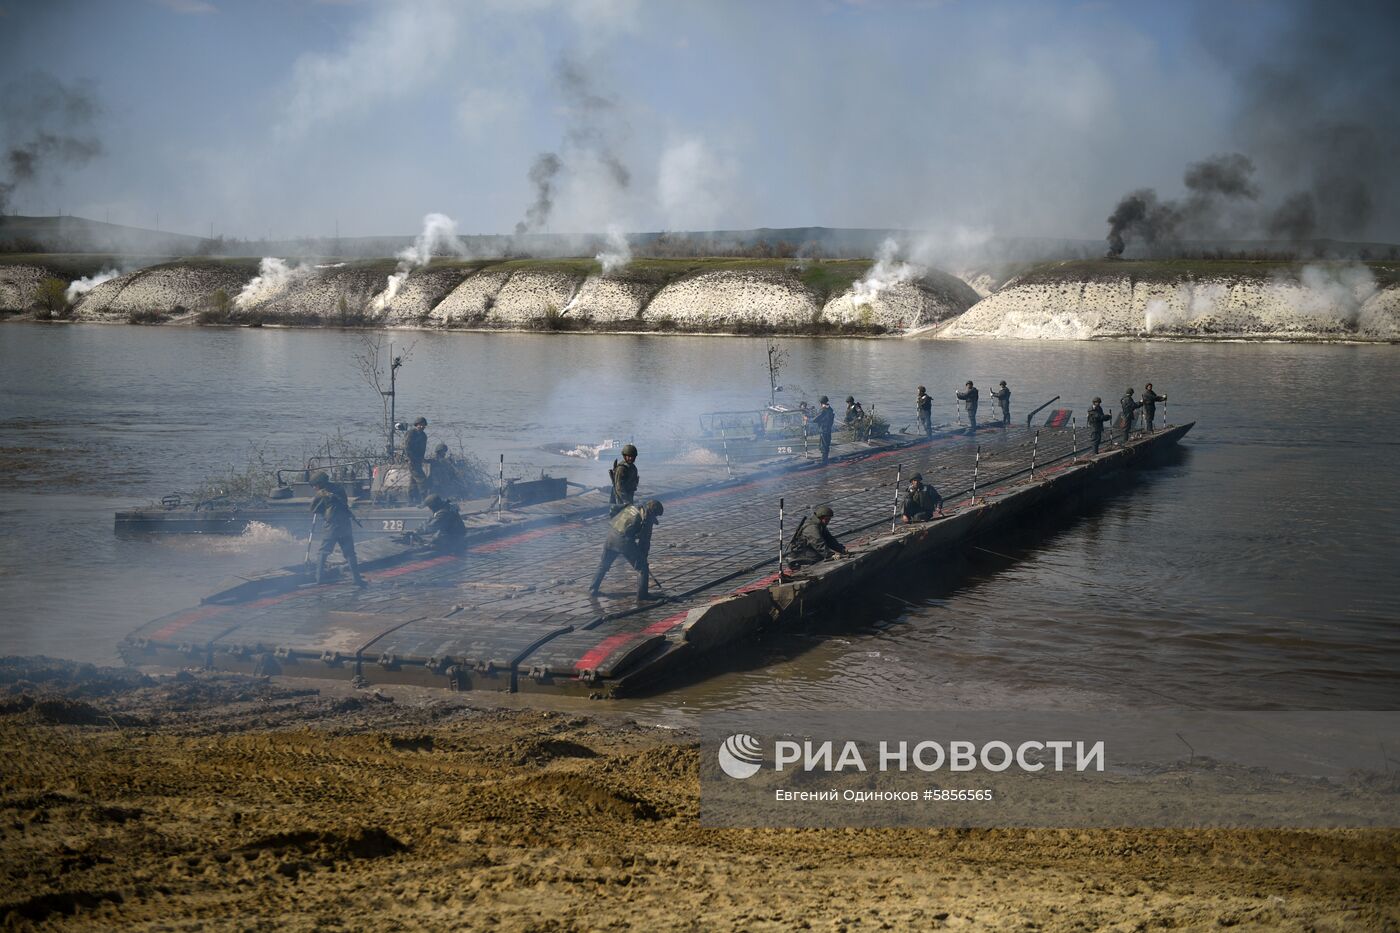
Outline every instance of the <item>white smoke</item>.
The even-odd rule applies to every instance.
[[[376,311],[384,311],[392,302],[410,273],[415,269],[425,267],[436,254],[450,254],[465,258],[470,254],[457,235],[457,223],[451,218],[441,213],[430,213],[424,217],[423,229],[415,239],[414,244],[397,254],[398,263],[395,272],[388,276],[385,289],[373,299],[372,308]]]
[[[675,141],[666,148],[659,160],[657,182],[657,200],[662,210],[666,225],[673,229],[711,230],[724,218],[733,216],[735,199],[734,190],[738,170],[733,160],[716,153],[700,138],[688,138]]]
[[[241,309],[246,309],[269,299],[281,293],[290,287],[294,281],[311,274],[312,268],[304,264],[289,266],[287,262],[277,257],[262,257],[259,266],[259,274],[248,282],[234,299],[234,305]]]
[[[91,290],[95,287],[119,275],[119,271],[115,269],[106,269],[92,276],[81,278],[70,283],[66,291],[66,299],[71,304],[80,296]]]
[[[607,229],[606,248],[594,257],[601,264],[603,274],[609,275],[626,267],[632,259],[632,254],[628,240],[620,227],[614,224],[609,224]]]
[[[1163,298],[1154,298],[1148,301],[1144,311],[1146,333],[1187,326],[1224,312],[1229,292],[1228,286],[1218,283],[1184,283],[1177,287],[1170,301]]]
[[[863,278],[852,285],[851,293],[855,305],[872,304],[887,289],[916,280],[926,271],[920,266],[897,259],[900,249],[898,242],[892,238],[886,238],[877,251],[876,261]]]
[[[1354,325],[1360,321],[1363,306],[1378,290],[1377,281],[1368,267],[1362,263],[1329,264],[1309,264],[1297,274],[1297,284],[1302,293],[1297,310],[1306,315],[1317,318],[1336,318]]]

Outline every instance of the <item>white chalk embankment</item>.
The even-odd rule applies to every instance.
[[[1384,341],[1400,339],[1400,286],[1379,283],[1369,269],[1358,264],[1314,264],[1297,269],[1245,275],[1137,276],[1131,272],[1056,279],[1032,274],[1009,283],[937,331],[935,336],[962,338],[1080,339],[1132,337]]]
[[[74,317],[83,321],[192,320],[201,323],[320,324],[378,324],[403,327],[476,327],[510,329],[628,329],[720,333],[770,329],[820,333],[843,327],[857,331],[899,333],[933,325],[963,312],[977,300],[977,294],[956,278],[936,271],[874,289],[852,278],[849,267],[836,270],[806,262],[722,260],[707,268],[711,261],[653,261],[603,275],[590,263],[575,261],[442,263],[401,272],[388,262],[314,263],[268,257],[261,260],[184,260],[130,272],[97,284],[77,298]],[[3,269],[0,297],[29,298],[48,270],[17,265]],[[834,275],[840,292],[827,291]]]
[[[45,279],[61,277],[43,265],[28,264],[0,265],[0,312],[15,313],[26,311],[34,304],[37,289]]]

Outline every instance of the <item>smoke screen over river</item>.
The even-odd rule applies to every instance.
[[[1173,422],[1197,421],[1180,454],[1071,516],[967,551],[921,580],[890,584],[800,632],[785,634],[666,694],[617,704],[657,716],[689,708],[901,708],[1124,705],[1238,707],[1395,708],[1400,705],[1400,657],[1396,458],[1400,453],[1393,347],[1262,344],[824,340],[783,340],[789,355],[780,380],[810,397],[854,395],[900,427],[912,421],[915,388],[929,386],[936,423],[957,418],[952,392],[971,378],[986,392],[1004,377],[1013,389],[1013,420],[1056,394],[1080,416],[1094,394],[1114,409],[1124,387],[1154,382]],[[114,664],[118,640],[143,621],[195,602],[228,576],[301,560],[305,544],[269,528],[242,536],[117,540],[111,516],[245,464],[255,443],[289,466],[335,431],[368,442],[379,425],[379,403],[354,366],[362,335],[335,331],[91,327],[8,324],[2,330],[0,416],[0,654],[45,654]],[[592,486],[606,484],[606,463],[551,456],[542,443],[636,438],[644,493],[698,467],[664,467],[647,454],[693,432],[700,412],[760,408],[768,394],[762,339],[395,332],[394,343],[415,345],[399,377],[399,418],[428,417],[430,436],[519,473],[542,468]]]

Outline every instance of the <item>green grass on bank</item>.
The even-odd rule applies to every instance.
[[[1304,260],[1291,261],[1275,260],[1195,259],[1129,260],[1094,259],[1056,262],[1034,266],[1019,277],[1018,284],[1045,285],[1073,282],[1128,278],[1134,282],[1175,282],[1213,278],[1227,278],[1268,280],[1279,277],[1296,278],[1306,266],[1340,267],[1356,265],[1358,261]],[[1360,263],[1370,269],[1381,287],[1400,284],[1400,263],[1389,261],[1370,261]]]

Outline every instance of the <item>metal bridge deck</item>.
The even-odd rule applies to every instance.
[[[635,572],[623,561],[615,563],[599,599],[587,594],[606,534],[606,516],[595,514],[505,533],[474,544],[461,555],[424,555],[398,565],[367,571],[368,589],[337,583],[304,586],[234,604],[205,604],[152,621],[128,639],[150,651],[172,651],[225,668],[306,665],[302,673],[359,671],[370,679],[440,682],[445,673],[459,686],[513,689],[541,684],[585,686],[597,679],[620,677],[648,658],[664,653],[692,608],[771,579],[778,568],[778,498],[785,498],[789,536],[802,512],[826,502],[836,511],[831,528],[849,544],[890,525],[899,471],[905,481],[916,470],[943,494],[950,515],[968,501],[979,446],[978,493],[1028,473],[1033,453],[1045,468],[1084,449],[1087,432],[1044,428],[984,428],[975,439],[957,435],[797,469],[672,494],[643,488],[638,496],[662,498],[667,509],[654,534],[650,563],[669,600],[659,604],[637,604]]]

